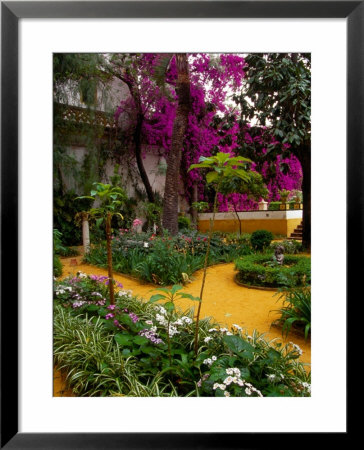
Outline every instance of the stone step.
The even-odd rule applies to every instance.
[[[290,237],[294,239],[302,239],[302,233],[295,233],[293,232]]]

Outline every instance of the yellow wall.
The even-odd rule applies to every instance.
[[[289,237],[294,230],[301,222],[302,218],[296,218],[292,219],[252,219],[248,220],[244,219],[241,220],[242,232],[251,233],[257,230],[262,229],[268,230],[277,235],[281,235]],[[214,231],[233,232],[239,232],[239,224],[238,220],[215,220],[214,227]],[[207,232],[209,229],[209,220],[199,220],[198,225],[199,232]]]

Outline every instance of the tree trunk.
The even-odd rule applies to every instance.
[[[241,220],[237,211],[237,209],[234,201],[231,203],[233,204],[233,208],[239,223],[239,234],[241,237],[242,231]]]
[[[197,209],[192,207],[191,210],[192,222],[193,224],[196,228],[197,230],[198,222],[198,213]],[[193,182],[192,202],[193,203],[198,202],[198,186],[196,181]]]
[[[151,186],[149,180],[148,176],[145,170],[142,158],[141,137],[142,126],[144,118],[142,113],[139,111],[137,114],[137,121],[136,126],[134,132],[134,144],[135,154],[137,165],[142,181],[144,185],[149,202],[155,203],[155,197]]]
[[[152,189],[150,184],[148,176],[145,170],[142,158],[141,139],[142,127],[144,119],[141,102],[140,95],[137,84],[137,81],[133,80],[133,79],[129,72],[127,78],[121,77],[117,77],[127,84],[130,93],[134,101],[137,113],[135,129],[133,135],[134,149],[138,170],[145,188],[148,199],[148,201],[154,203],[155,201],[155,197]]]
[[[311,148],[310,144],[306,144],[300,148],[297,155],[302,167],[303,177],[302,183],[303,205],[303,221],[302,244],[307,251],[311,251]]]
[[[176,92],[178,96],[178,104],[173,127],[171,147],[168,154],[167,161],[167,167],[163,208],[163,217],[162,221],[163,227],[169,231],[172,235],[176,235],[178,231],[178,190],[182,152],[183,140],[188,121],[188,116],[190,109],[190,83],[189,78],[187,54],[176,54],[176,59],[178,74],[176,85]]]
[[[114,295],[114,284],[112,266],[112,258],[111,237],[111,215],[112,214],[108,213],[106,219],[106,229],[107,251],[107,258],[108,272],[109,286],[110,300],[110,304],[113,305],[115,304]]]
[[[82,213],[82,227],[83,245],[84,253],[85,255],[89,253],[90,249],[90,240],[89,229],[88,214],[86,213]]]

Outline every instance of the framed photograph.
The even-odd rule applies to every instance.
[[[362,257],[363,199],[364,41],[364,1],[137,1],[1,2],[1,365],[1,448],[105,449],[110,448],[246,448],[270,445],[287,433],[298,435],[301,441],[309,443],[310,435],[327,440],[329,433],[339,440],[348,438],[347,383],[348,352],[347,303],[358,292],[362,269],[354,250]],[[53,281],[53,118],[53,58],[55,54],[87,53],[98,54],[154,53],[176,52],[229,54],[294,53],[309,54],[312,65],[312,164],[310,173],[312,190],[312,289],[314,296],[312,311],[312,395],[306,398],[211,398],[75,397],[53,397],[52,303]]]

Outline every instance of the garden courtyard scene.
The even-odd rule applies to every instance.
[[[310,54],[54,54],[54,205],[53,225],[54,257],[53,322],[54,396],[213,397],[309,397],[311,393],[311,231]]]

